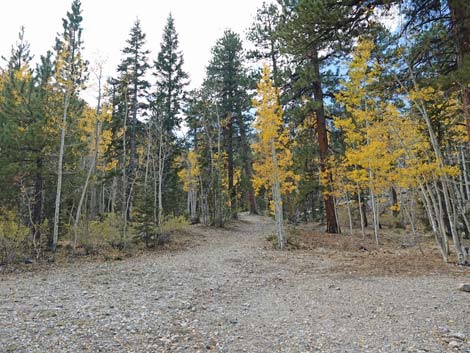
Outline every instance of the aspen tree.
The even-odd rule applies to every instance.
[[[62,116],[59,154],[57,170],[57,185],[53,228],[52,251],[54,256],[56,251],[59,231],[59,225],[63,171],[63,164],[65,149],[65,140],[69,115],[71,106],[78,96],[79,90],[83,86],[86,75],[86,69],[87,63],[81,58],[81,52],[83,43],[81,38],[82,32],[81,23],[83,19],[81,15],[81,4],[80,0],[73,0],[71,12],[67,12],[67,17],[63,21],[63,34],[57,38],[55,49],[57,53],[56,64],[56,80],[59,88],[63,95]]]
[[[279,249],[283,249],[287,241],[284,228],[283,219],[283,209],[282,196],[292,192],[296,189],[296,183],[299,179],[294,173],[292,169],[293,163],[292,158],[292,154],[289,148],[290,141],[282,118],[282,108],[278,102],[278,88],[273,87],[273,83],[271,79],[271,72],[268,66],[264,66],[262,72],[262,76],[257,88],[258,98],[252,101],[257,110],[256,114],[257,116],[254,126],[258,133],[258,141],[252,145],[257,157],[254,164],[254,173],[253,184],[258,194],[261,189],[271,189],[276,223],[277,239],[277,245]]]

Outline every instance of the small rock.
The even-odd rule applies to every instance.
[[[460,291],[469,292],[470,292],[470,284],[461,284],[459,288]]]
[[[459,332],[454,332],[449,335],[449,336],[456,339],[463,341],[465,340],[465,335],[463,333]]]
[[[449,347],[450,348],[452,349],[460,347],[461,344],[459,342],[455,341],[452,341],[448,343]]]

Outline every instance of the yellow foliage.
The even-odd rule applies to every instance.
[[[184,191],[188,192],[191,190],[197,189],[199,181],[200,172],[199,161],[198,163],[199,155],[194,151],[189,151],[185,158],[180,159],[180,163],[185,166],[177,173],[179,177],[183,182],[183,187]]]
[[[341,119],[336,119],[335,126],[343,130],[346,146],[345,156],[341,161],[329,160],[329,167],[333,176],[333,189],[338,195],[342,192],[354,192],[354,188],[371,189],[378,195],[394,186],[405,188],[415,187],[424,180],[432,180],[444,173],[451,175],[457,172],[451,167],[441,168],[429,154],[430,144],[423,132],[425,126],[420,121],[400,112],[393,104],[387,102],[375,88],[382,70],[377,63],[371,63],[371,53],[374,46],[370,40],[363,40],[358,44],[349,68],[349,81],[344,83],[344,89],[336,95],[337,101],[344,106],[347,116]],[[442,104],[442,94],[431,87],[410,92],[410,100],[420,100],[432,104]],[[448,119],[452,119],[456,111],[456,100],[446,101]]]
[[[23,249],[24,242],[30,233],[30,229],[22,224],[20,218],[12,211],[4,209],[0,209],[0,263],[15,261],[17,256]]]
[[[284,195],[294,192],[297,188],[297,184],[299,177],[293,171],[293,158],[291,150],[289,148],[292,144],[285,128],[282,118],[283,112],[281,107],[278,102],[278,89],[273,86],[270,69],[266,66],[264,66],[261,80],[258,85],[258,99],[253,100],[253,104],[257,109],[254,127],[258,133],[258,141],[252,146],[256,156],[253,166],[254,170],[253,185],[256,192],[259,193],[261,189],[267,190],[272,188],[275,179],[278,178],[281,188],[281,193]],[[273,157],[273,149],[275,150],[276,160]]]

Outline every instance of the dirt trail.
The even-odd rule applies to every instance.
[[[270,249],[265,239],[273,230],[273,223],[266,218],[243,215],[241,220],[224,230],[195,227],[191,230],[197,240],[196,245],[184,251],[152,254],[119,262],[105,263],[88,263],[36,273],[26,273],[0,278],[0,352],[286,352],[470,352],[470,294],[455,290],[462,279],[444,275],[426,276],[413,278],[393,277],[348,277],[331,271],[337,264],[313,252],[279,252]]]

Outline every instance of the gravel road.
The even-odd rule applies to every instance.
[[[33,273],[11,274],[0,278],[0,352],[277,352],[290,353],[301,352],[470,352],[470,293],[456,291],[462,278],[444,275],[432,275],[417,277],[359,277],[333,271],[334,260],[311,251],[290,251],[280,252],[270,249],[265,239],[273,229],[273,223],[266,218],[243,215],[240,220],[227,229],[221,230],[193,226],[191,232],[196,240],[194,246],[182,251],[150,254],[118,262],[85,263]]]

